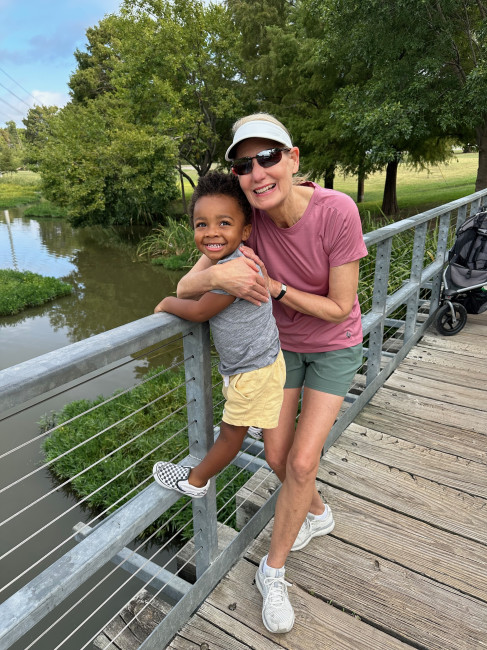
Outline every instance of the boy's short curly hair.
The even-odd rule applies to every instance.
[[[252,217],[252,208],[240,186],[237,176],[233,174],[229,174],[213,171],[199,178],[198,183],[194,191],[189,208],[190,224],[194,229],[194,208],[197,201],[201,198],[206,196],[221,195],[232,197],[236,200],[240,207],[245,218],[245,225],[250,224]]]

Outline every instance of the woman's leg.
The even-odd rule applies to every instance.
[[[317,514],[321,513],[323,509],[321,498],[317,492],[315,482],[323,446],[337,416],[343,401],[342,397],[304,387],[302,407],[293,441],[288,451],[283,483],[276,505],[274,524],[267,564],[276,568],[283,567],[305,517],[311,507],[318,507],[318,499],[322,507]],[[285,449],[290,444],[286,438]]]
[[[217,439],[202,461],[196,467],[191,470],[188,480],[190,484],[196,487],[202,487],[215,475],[229,464],[235,457],[240,449],[248,428],[247,426],[236,426],[228,424],[222,421],[220,425],[220,433]]]
[[[286,477],[286,469],[289,452],[293,446],[296,430],[296,421],[299,399],[301,392],[301,388],[294,389],[285,389],[283,403],[280,414],[278,427],[265,430],[264,442],[266,461],[283,484]],[[309,512],[319,515],[323,513],[323,502],[321,497],[315,487],[310,505]]]

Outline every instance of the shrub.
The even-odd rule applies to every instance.
[[[54,425],[61,425],[46,438],[44,445],[46,460],[51,463],[50,470],[59,481],[70,479],[69,488],[78,498],[86,499],[86,503],[97,512],[114,510],[147,486],[147,479],[152,480],[152,465],[159,460],[173,460],[177,462],[188,453],[187,416],[184,406],[186,402],[184,369],[172,370],[157,368],[147,374],[144,383],[104,404],[104,398],[100,397],[92,401],[82,400],[70,403],[58,412],[40,422],[43,430]],[[234,494],[250,476],[250,472],[241,472],[236,481],[231,481],[240,470],[230,465],[217,478],[217,491],[223,490],[217,498],[217,507],[223,520],[229,517],[228,525],[235,525]],[[146,530],[143,536],[150,534],[170,519],[168,530],[173,533],[183,528],[182,536],[189,539],[192,535],[192,510],[188,507],[182,509],[179,501]],[[220,386],[214,388],[214,402],[221,399],[221,390]],[[62,458],[58,457],[84,441],[88,441]],[[215,409],[215,422],[221,417],[221,406]],[[165,530],[155,536],[161,542],[165,534]],[[82,417],[69,422],[73,417],[83,413]],[[128,443],[124,448],[117,451],[123,443]],[[190,498],[182,497],[188,503]],[[215,379],[219,374],[214,370]]]

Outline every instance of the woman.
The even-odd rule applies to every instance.
[[[178,285],[178,297],[195,298],[212,289],[219,288],[257,304],[266,301],[270,292],[286,364],[284,399],[277,429],[267,430],[264,442],[267,461],[282,483],[276,506],[273,531],[268,555],[262,559],[256,574],[256,584],[263,597],[262,617],[265,627],[272,632],[288,632],[294,624],[294,613],[288,598],[284,567],[289,551],[302,549],[312,538],[330,533],[334,526],[332,511],[322,501],[315,484],[322,449],[362,358],[361,314],[357,296],[359,260],[367,254],[362,235],[361,224],[356,205],[348,196],[293,177],[299,167],[299,149],[293,145],[288,131],[278,120],[267,114],[260,113],[242,118],[233,126],[233,141],[225,154],[253,209],[253,227],[247,246],[242,249],[247,257],[211,268],[206,258],[202,257]],[[296,426],[298,402],[302,390],[303,395],[300,415]],[[259,276],[254,261],[261,266],[266,280]]]

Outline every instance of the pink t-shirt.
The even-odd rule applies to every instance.
[[[314,187],[314,192],[308,205],[300,220],[290,228],[278,228],[265,211],[254,210],[251,235],[247,243],[262,259],[271,277],[299,290],[327,297],[329,286],[329,269],[364,257],[368,254],[363,239],[361,223],[357,207],[353,200],[343,193],[323,188],[314,183],[306,182],[308,186]],[[357,296],[354,305],[348,318],[343,323],[334,323],[301,313],[277,301],[273,300],[273,312],[278,325],[281,347],[285,350],[300,352],[320,352],[346,348],[362,343],[361,313]]]

